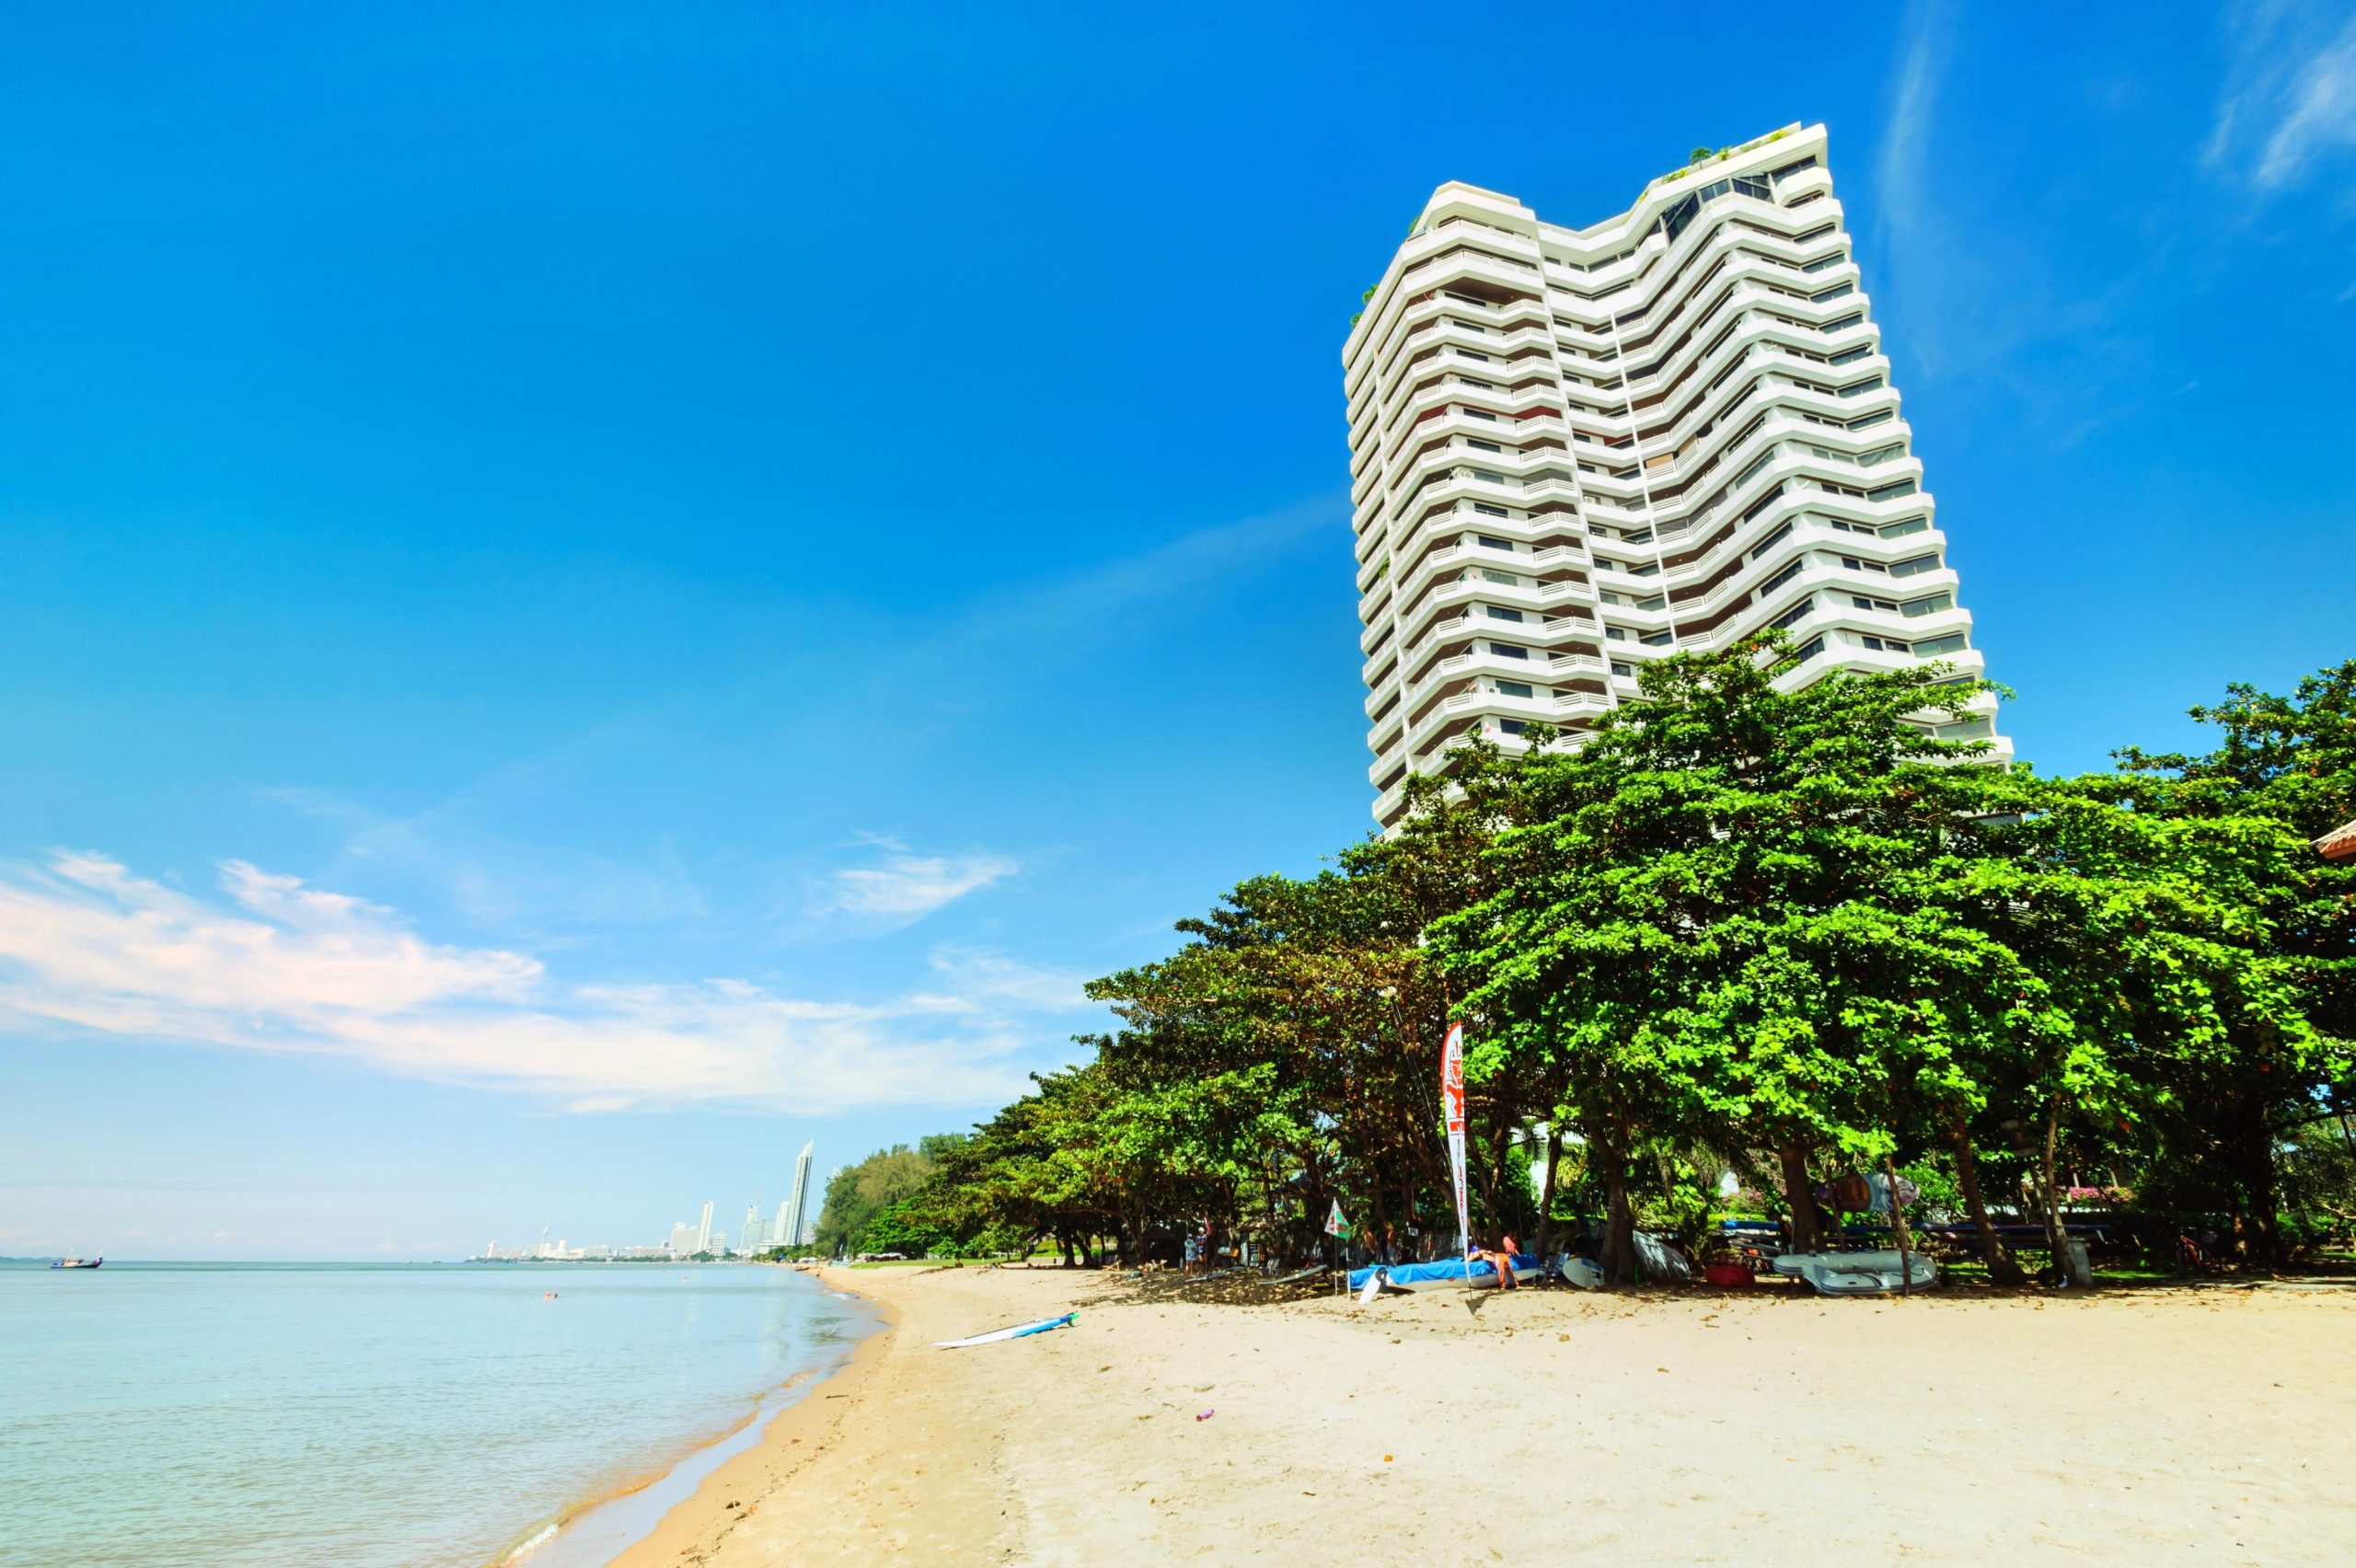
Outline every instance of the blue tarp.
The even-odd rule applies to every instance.
[[[1362,1289],[1368,1278],[1379,1269],[1385,1271],[1390,1284],[1404,1286],[1418,1283],[1463,1280],[1468,1274],[1462,1260],[1446,1260],[1434,1262],[1371,1265],[1354,1270],[1347,1275],[1349,1288],[1353,1293]],[[1470,1276],[1473,1281],[1495,1285],[1496,1266],[1485,1260],[1471,1264]],[[1517,1254],[1515,1261],[1517,1271],[1540,1269],[1542,1262],[1533,1255]]]

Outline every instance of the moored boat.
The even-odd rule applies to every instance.
[[[1459,1259],[1419,1263],[1375,1264],[1353,1270],[1347,1275],[1348,1287],[1354,1294],[1362,1291],[1370,1280],[1379,1276],[1383,1289],[1420,1292],[1453,1288],[1494,1288],[1499,1284],[1496,1265],[1484,1259],[1469,1264]],[[1533,1281],[1543,1272],[1540,1259],[1523,1253],[1514,1260],[1514,1276],[1517,1284]]]
[[[64,1258],[53,1262],[51,1265],[52,1269],[95,1269],[100,1267],[104,1262],[103,1255],[86,1260],[76,1257]]]

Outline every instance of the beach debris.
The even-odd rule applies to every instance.
[[[1206,1409],[1197,1413],[1195,1418],[1198,1423],[1211,1418],[1216,1412],[1212,1409]]]
[[[1045,1319],[958,1340],[946,1342],[936,1342],[936,1348],[958,1348],[1017,1339],[1072,1326],[1076,1323],[1077,1312],[1070,1312],[1055,1318]]]

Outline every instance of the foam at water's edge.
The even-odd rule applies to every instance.
[[[561,1524],[561,1520],[552,1520],[544,1525],[499,1560],[502,1566],[518,1562],[558,1534]]]

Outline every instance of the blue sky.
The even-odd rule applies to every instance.
[[[2275,686],[2356,651],[2346,594],[2356,262],[2356,17],[2335,6],[2158,6],[2111,16],[1868,6],[1789,38],[1754,8],[1708,9],[1669,32],[1603,14],[1441,48],[1427,11],[1209,9],[1129,24],[1078,8],[663,7],[258,8],[224,5],[0,16],[0,1252],[103,1247],[121,1256],[450,1256],[552,1228],[574,1240],[653,1240],[710,1197],[730,1229],[755,1195],[774,1206],[805,1137],[826,1167],[984,1113],[1091,1023],[1079,981],[1162,951],[1170,924],[1247,873],[1304,870],[1368,826],[1337,354],[1350,313],[1434,184],[1464,178],[1577,224],[1614,212],[1689,149],[1820,119],[1943,524],[2022,755],[2053,770],[2191,737],[2180,711],[2237,678]]]

